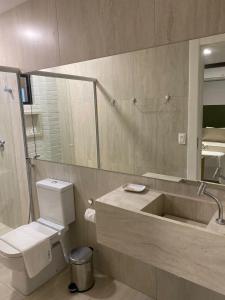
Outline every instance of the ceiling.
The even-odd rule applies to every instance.
[[[0,14],[5,12],[17,6],[18,5],[20,5],[22,3],[28,1],[26,0],[0,0]]]

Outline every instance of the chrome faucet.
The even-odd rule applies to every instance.
[[[206,195],[211,198],[215,201],[218,207],[218,218],[216,220],[217,223],[221,225],[225,225],[225,221],[223,217],[223,206],[220,200],[215,197],[215,196],[210,193],[211,192],[206,191],[207,185],[205,182],[202,182],[199,187],[198,192],[197,192],[199,196],[202,194]]]

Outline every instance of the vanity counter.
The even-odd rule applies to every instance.
[[[111,192],[96,200],[97,203],[101,203],[110,205],[118,208],[125,209],[131,211],[136,211],[136,212],[140,211],[150,203],[162,194],[162,193],[156,191],[150,190],[146,190],[145,192],[139,193],[127,192],[123,190],[123,186]]]
[[[140,194],[125,192],[122,187],[113,191],[96,200],[96,217],[97,239],[99,243],[128,255],[161,269],[225,295],[225,228],[221,225],[215,224],[216,214],[216,207],[213,201],[207,199],[186,197],[159,192],[150,190]]]

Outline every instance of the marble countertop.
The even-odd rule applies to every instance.
[[[216,220],[218,212],[215,205],[206,199],[199,197],[194,198],[151,190],[141,193],[133,193],[124,191],[121,187],[96,200],[96,230],[98,243],[130,256],[147,264],[166,271],[180,277],[217,292],[225,296],[225,286],[224,284],[225,272],[224,264],[225,260],[225,241],[224,237],[225,233],[225,226],[217,224]],[[164,217],[168,214],[172,217],[180,215],[180,219]],[[196,220],[196,224],[185,222],[185,220]],[[168,198],[170,203],[163,202]],[[201,224],[206,225],[201,228]]]
[[[144,192],[140,193],[128,192],[123,190],[123,186],[107,194],[96,200],[96,201],[120,208],[132,211],[140,211],[145,207],[151,202],[160,196],[163,193],[151,190],[147,190]]]
[[[142,210],[153,201],[159,197],[165,193],[163,193],[158,191],[146,189],[146,191],[141,193],[137,193],[124,191],[123,187],[120,187],[108,193],[96,200],[97,202],[109,205],[130,211],[136,212],[142,214],[147,214]],[[220,225],[216,223],[216,219],[218,216],[218,212],[216,212],[211,219],[209,223],[204,229],[215,233],[225,235],[225,225]],[[169,219],[172,222],[180,222],[178,221]],[[203,199],[199,198],[200,201],[204,201]],[[157,216],[153,214],[153,216],[159,217]],[[224,217],[225,219],[225,212]]]

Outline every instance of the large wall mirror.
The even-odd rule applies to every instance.
[[[225,34],[201,39],[176,43],[167,45],[58,67],[31,73],[29,78],[32,102],[24,106],[28,146],[30,156],[38,159],[97,168],[113,171],[178,181],[184,178],[195,180],[204,180],[217,183],[225,183]]]

